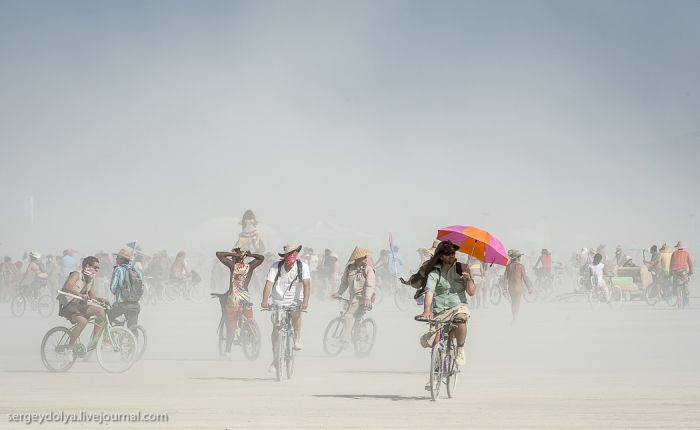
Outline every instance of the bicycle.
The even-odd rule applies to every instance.
[[[283,366],[286,371],[286,378],[291,379],[294,372],[294,361],[295,357],[294,342],[295,331],[291,319],[291,313],[300,309],[296,306],[286,306],[270,305],[267,309],[263,308],[262,310],[268,310],[273,312],[274,325],[279,327],[276,340],[273,345],[273,361],[275,368],[277,382],[281,382],[283,375]]]
[[[657,275],[657,276],[653,283],[646,288],[644,292],[644,297],[648,305],[655,306],[659,300],[663,300],[670,307],[675,307],[677,304],[677,295],[673,288],[672,281],[663,275]]]
[[[688,298],[687,291],[689,280],[689,276],[687,272],[678,270],[673,273],[673,287],[676,298],[676,305],[678,310],[683,310],[688,304]]]
[[[244,355],[249,361],[253,361],[257,359],[259,355],[261,347],[261,338],[259,328],[255,320],[246,316],[244,310],[252,309],[252,303],[245,301],[240,302],[241,309],[238,311],[237,330],[233,343],[241,345]],[[218,351],[220,356],[225,355],[227,341],[225,321],[226,323],[225,309],[228,304],[228,295],[225,293],[210,293],[211,298],[218,298],[222,311],[217,331],[218,341]]]
[[[29,285],[25,286],[20,286],[16,294],[12,299],[10,305],[12,315],[16,317],[23,316],[28,305],[31,309],[36,311],[43,317],[47,317],[53,314],[55,304],[54,300],[44,286],[34,286]]]
[[[508,303],[512,302],[510,294],[508,290],[505,286],[505,282],[503,276],[496,278],[492,278],[489,282],[489,299],[492,305],[495,306],[499,305],[502,299],[505,298]]]
[[[97,360],[104,371],[111,373],[122,373],[130,369],[135,362],[138,351],[137,340],[132,332],[122,326],[112,326],[109,320],[108,313],[105,311],[105,320],[97,334],[97,341],[85,347],[78,338],[72,346],[70,342],[70,335],[76,324],[71,327],[58,326],[51,329],[44,335],[41,345],[41,356],[44,366],[51,372],[66,372],[72,367],[78,357],[95,350],[97,354]],[[86,300],[91,304],[99,307],[106,311],[109,309],[109,305],[92,300]],[[59,293],[75,299],[84,300],[80,297],[60,290]],[[95,316],[89,318],[88,323],[93,325],[97,324]]]
[[[204,289],[200,287],[199,283],[200,279],[194,270],[191,274],[180,280],[172,279],[164,283],[161,296],[165,302],[171,303],[178,299],[178,298],[199,303],[203,300]]]
[[[358,357],[365,357],[369,355],[376,340],[377,326],[375,322],[372,318],[365,318],[366,313],[371,307],[362,306],[358,314],[355,318],[350,338],[354,348],[355,355]],[[329,356],[334,357],[339,355],[343,350],[345,346],[343,339],[344,331],[344,317],[349,308],[350,300],[338,296],[337,300],[343,303],[343,310],[341,310],[340,315],[329,322],[324,333],[323,345],[325,353]]]
[[[621,307],[622,296],[622,292],[620,287],[616,285],[611,285],[610,281],[612,277],[608,277],[607,294],[602,287],[597,285],[597,280],[593,277],[591,277],[591,288],[587,294],[587,298],[589,305],[592,309],[597,309],[601,303],[606,303],[615,308]]]
[[[428,319],[415,316],[416,321],[429,323],[431,330],[434,329],[436,333],[431,350],[431,355],[429,369],[429,389],[432,401],[437,401],[439,397],[440,387],[444,382],[448,398],[454,398],[457,378],[460,371],[459,366],[456,361],[456,342],[452,334],[454,325],[466,322],[464,319],[457,318],[447,321],[442,321],[435,319]]]

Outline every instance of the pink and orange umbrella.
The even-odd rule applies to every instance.
[[[472,256],[488,264],[492,264],[507,265],[509,260],[505,248],[499,240],[488,232],[473,226],[463,226],[458,225],[438,229],[437,239],[443,241],[448,240],[459,247],[458,251]]]

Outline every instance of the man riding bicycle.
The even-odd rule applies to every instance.
[[[461,365],[465,364],[464,348],[467,332],[467,321],[470,315],[465,292],[471,296],[475,295],[476,288],[468,268],[457,262],[455,252],[460,248],[449,241],[443,241],[437,247],[434,254],[429,263],[432,268],[427,277],[425,288],[424,310],[420,318],[430,319],[434,318],[443,321],[459,320],[464,322],[456,322],[453,335],[457,343],[456,362]],[[431,347],[437,332],[432,329],[421,337],[421,345],[425,348]]]
[[[371,251],[365,248],[356,247],[351,256],[348,264],[341,278],[341,282],[337,293],[332,294],[332,298],[339,298],[347,289],[350,297],[347,309],[343,317],[344,328],[343,329],[343,337],[341,341],[345,347],[350,341],[353,324],[355,319],[359,317],[364,310],[371,307],[375,286],[375,276],[374,269],[368,265],[368,259],[371,255]]]
[[[275,306],[292,307],[291,320],[295,335],[294,342],[294,350],[302,350],[301,329],[301,311],[306,310],[308,306],[310,286],[310,273],[308,265],[297,257],[303,247],[295,245],[288,244],[283,247],[283,251],[277,255],[283,258],[270,268],[264,289],[261,306],[264,309],[268,309],[270,305]],[[277,313],[273,313],[273,328],[271,336],[273,348],[276,342],[281,321],[274,320]],[[274,360],[270,368],[270,370],[274,369]]]
[[[245,305],[250,303],[250,298],[248,287],[254,271],[264,260],[264,256],[257,254],[253,254],[248,251],[243,252],[240,248],[235,248],[228,252],[221,251],[216,253],[216,256],[220,262],[230,269],[230,275],[229,288],[227,292],[228,299],[226,302],[226,306],[223,310],[226,316],[226,323],[227,333],[225,355],[230,356],[231,347],[234,340],[238,322],[238,313],[243,311],[247,318],[253,319],[252,308],[244,308]],[[254,259],[249,263],[244,262],[246,257],[250,257]]]
[[[70,335],[70,345],[74,345],[87,324],[90,317],[96,317],[94,329],[88,348],[91,349],[97,341],[97,337],[101,327],[105,320],[105,312],[103,308],[87,302],[88,299],[106,304],[107,300],[103,298],[96,297],[94,290],[94,282],[100,267],[99,260],[94,256],[88,256],[83,259],[80,271],[75,271],[70,273],[62,288],[63,291],[72,295],[81,297],[81,299],[68,297],[64,295],[59,295],[59,315],[67,319],[75,326]]]
[[[671,257],[669,269],[670,273],[673,278],[673,285],[678,288],[683,288],[684,296],[686,303],[683,304],[687,306],[689,299],[689,294],[688,287],[690,276],[692,276],[694,272],[694,268],[692,259],[689,253],[685,248],[683,243],[680,240],[675,247],[676,248]]]

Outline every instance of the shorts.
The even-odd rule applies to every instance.
[[[458,314],[466,314],[466,318],[469,319],[470,315],[470,310],[466,304],[461,304],[442,312],[442,313],[433,317],[436,319],[443,322],[451,320]],[[420,338],[420,343],[421,347],[426,348],[432,347],[437,330],[435,326],[430,326],[430,329],[424,334]]]

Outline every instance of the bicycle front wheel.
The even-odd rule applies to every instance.
[[[455,394],[455,390],[457,379],[459,372],[459,367],[456,361],[456,347],[453,340],[449,354],[446,358],[446,369],[447,375],[445,384],[448,398],[453,398]]]
[[[430,377],[429,381],[430,385],[431,398],[433,401],[437,401],[439,397],[440,386],[442,381],[442,376],[443,372],[442,365],[442,352],[439,346],[435,345],[431,350],[430,371]]]
[[[329,322],[324,333],[323,345],[325,353],[329,356],[333,357],[339,355],[343,349],[342,341],[343,331],[343,320],[339,316]]]
[[[287,335],[281,329],[277,336],[276,343],[274,350],[274,355],[275,367],[276,379],[279,383],[282,379],[283,371],[283,366],[285,363],[286,347],[285,349]]]
[[[355,355],[358,357],[367,357],[370,353],[376,340],[377,327],[375,322],[372,318],[367,318],[362,321],[356,326],[352,336],[354,345]]]
[[[138,349],[136,338],[132,332],[123,327],[112,327],[104,330],[97,343],[96,352],[98,362],[103,369],[110,373],[123,373],[132,367],[136,360]]]
[[[49,295],[40,295],[37,300],[37,309],[39,313],[42,317],[47,317],[53,314],[55,304],[55,300]]]
[[[294,360],[295,356],[293,335],[287,335],[286,340],[286,354],[285,361],[286,375],[287,379],[291,379],[293,375],[294,371]]]
[[[70,369],[75,362],[77,357],[74,353],[73,348],[70,344],[70,329],[63,327],[54,327],[45,334],[41,344],[41,356],[44,366],[51,372],[64,372]]]
[[[147,341],[147,334],[145,329],[141,325],[137,325],[134,333],[137,343],[137,352],[135,360],[137,361],[141,359],[146,351]]]
[[[395,287],[394,296],[394,303],[398,310],[402,311],[406,311],[410,306],[412,298],[409,293],[408,289],[398,286],[400,287]]]
[[[501,288],[499,285],[495,284],[490,287],[491,288],[489,296],[490,301],[493,306],[496,306],[500,304],[502,296],[501,292]]]

